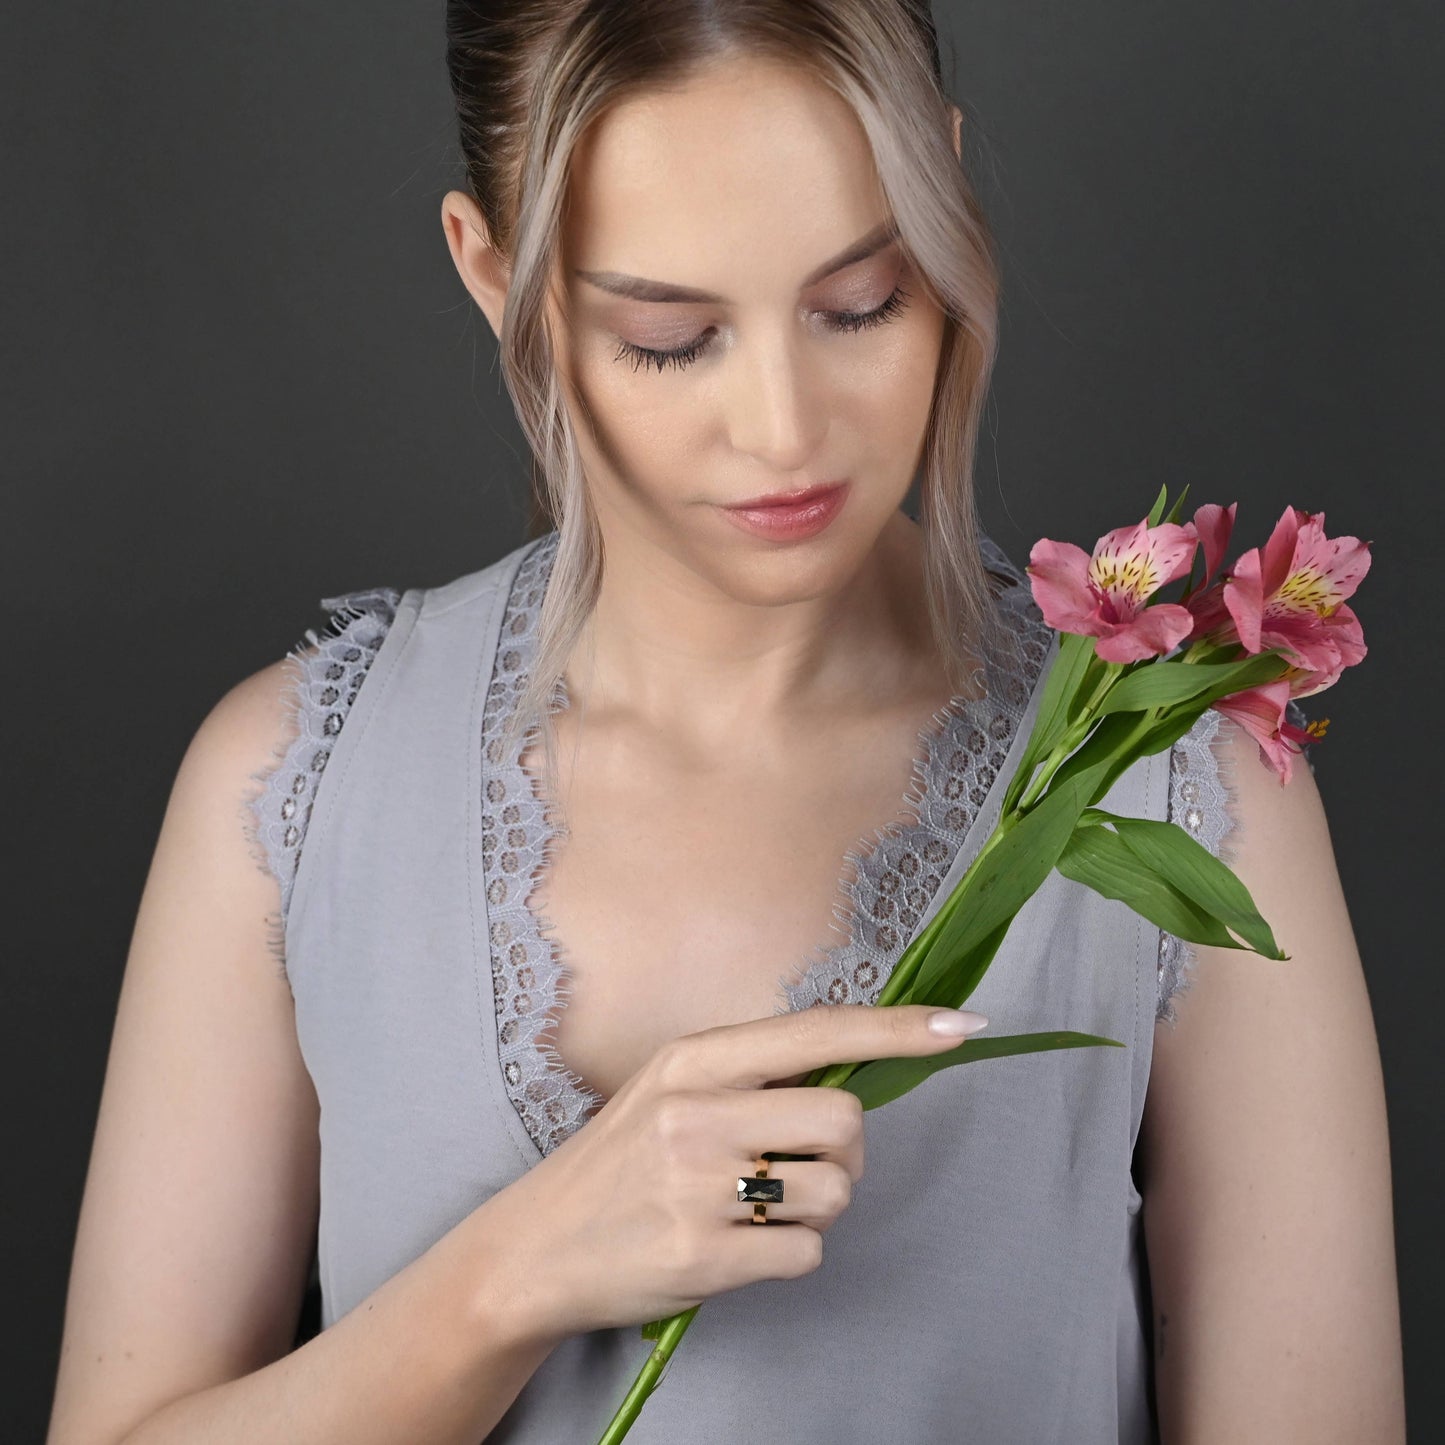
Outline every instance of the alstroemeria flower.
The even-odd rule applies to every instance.
[[[1285,713],[1291,696],[1289,679],[1283,678],[1217,701],[1214,708],[1240,725],[1258,743],[1261,760],[1278,775],[1281,787],[1288,783],[1292,775],[1292,761],[1304,745],[1316,740],[1316,735],[1289,722]]]
[[[1199,540],[1194,524],[1165,523],[1149,528],[1147,520],[1114,530],[1099,539],[1091,556],[1074,544],[1041,538],[1031,549],[1028,572],[1034,597],[1049,627],[1096,638],[1096,654],[1106,662],[1129,663],[1170,652],[1190,631],[1194,621],[1186,607],[1176,604],[1145,605],[1156,590],[1189,572]]]
[[[1310,513],[1292,506],[1286,508],[1263,549],[1255,548],[1239,557],[1225,580],[1222,597],[1240,642],[1249,653],[1277,647],[1292,656],[1291,695],[1305,696],[1330,686],[1346,667],[1356,664],[1367,654],[1359,619],[1343,599],[1352,595],[1368,571],[1371,559],[1368,544],[1351,535],[1330,539],[1324,533],[1324,513]]]
[[[1193,522],[1204,552],[1205,572],[1197,591],[1206,588],[1222,562],[1234,525],[1238,502],[1225,507],[1215,504],[1203,504],[1195,511]]]
[[[1217,504],[1203,504],[1196,510],[1193,521],[1204,551],[1205,573],[1199,584],[1187,591],[1181,601],[1193,618],[1189,641],[1207,637],[1217,641],[1235,641],[1233,622],[1223,600],[1224,577],[1210,585],[1223,559],[1234,525],[1237,503],[1232,503],[1226,508]]]

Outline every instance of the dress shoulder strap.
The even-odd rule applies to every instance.
[[[287,735],[277,744],[272,765],[251,776],[257,790],[246,800],[251,819],[246,828],[259,862],[275,877],[279,890],[279,913],[269,920],[269,945],[285,976],[284,937],[293,884],[318,783],[336,739],[394,619],[401,591],[384,585],[321,599],[320,607],[329,614],[321,632],[307,628],[304,639],[288,652],[291,668]]]

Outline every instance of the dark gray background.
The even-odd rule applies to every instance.
[[[318,598],[363,585],[434,585],[495,560],[525,537],[525,449],[497,371],[495,342],[452,271],[437,216],[441,195],[458,181],[439,4],[82,4],[9,6],[0,22],[6,324],[0,329],[6,572],[14,599],[5,712],[12,894],[4,1063],[14,1139],[4,1195],[10,1438],[40,1438],[48,1412],[73,1232],[130,929],[170,784],[190,735],[223,692],[321,623]],[[1191,500],[1240,501],[1240,546],[1260,543],[1287,501],[1327,512],[1327,528],[1374,540],[1374,569],[1357,599],[1372,656],[1306,712],[1333,719],[1315,763],[1369,980],[1389,1096],[1412,1435],[1432,1439],[1445,1420],[1434,1354],[1440,1293],[1439,952],[1426,907],[1440,888],[1438,744],[1441,508],[1439,424],[1445,41],[1438,5],[1222,0],[1094,5],[995,0],[936,6],[947,68],[982,122],[972,159],[1004,251],[1004,335],[978,481],[988,529],[1019,562],[1041,533],[1082,543],[1143,511],[1161,484],[1192,483]]]

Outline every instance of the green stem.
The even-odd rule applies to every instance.
[[[939,910],[905,951],[880,991],[874,1006],[885,1007],[906,999],[934,937],[946,924],[948,911],[946,907]],[[978,868],[985,857],[1018,822],[1020,814],[1013,812],[1001,818],[951,894],[950,899],[956,899],[969,876]],[[811,1087],[842,1087],[862,1063],[846,1062],[827,1066],[808,1081]]]
[[[1016,804],[1014,814],[1026,812],[1044,793],[1057,770],[1083,739],[1083,734],[1075,727],[1066,732],[1063,739],[1050,753]]]
[[[597,1445],[614,1445],[623,1440],[651,1394],[658,1384],[673,1353],[700,1308],[699,1304],[668,1318],[663,1324],[654,1347],[599,1440]],[[795,1155],[782,1151],[764,1151],[763,1158],[775,1162],[791,1160],[811,1160],[814,1155]]]
[[[953,910],[960,906],[960,892],[966,893],[967,880],[980,866],[984,858],[1019,821],[1019,814],[1011,811],[1000,818],[976,857],[971,861],[959,882],[950,893],[949,898],[906,949],[891,972],[875,1002],[875,1006],[882,1007],[906,1000],[936,935],[944,929]]]
[[[1080,713],[1080,719],[1089,719],[1110,690],[1125,672],[1126,668],[1124,664],[1105,662],[1099,679],[1087,702]]]
[[[1005,816],[1027,809],[1044,790],[1063,759],[1086,737],[1095,720],[1094,711],[1125,671],[1124,664],[1108,663],[1094,657],[1078,686],[1080,691],[1093,677],[1094,681],[1087,701],[1076,719],[1046,758],[1042,774],[1029,767],[1027,760],[1033,750],[1035,739],[1030,738],[1021,766],[1009,784],[1004,797],[1001,813]],[[1067,707],[1070,713],[1075,712],[1076,704],[1072,703]],[[1035,774],[1030,780],[1024,777],[1025,771]],[[1036,719],[1035,734],[1039,728]]]
[[[1033,806],[1048,788],[1059,768],[1085,740],[1098,720],[1095,710],[1117,678],[1111,677],[1095,693],[1088,706],[1077,721],[1067,730],[1046,759],[1015,806],[1015,813],[1022,814]]]
[[[653,1349],[614,1416],[598,1441],[598,1445],[614,1445],[623,1439],[657,1384],[674,1350],[691,1323],[699,1308],[700,1304],[667,1319]]]

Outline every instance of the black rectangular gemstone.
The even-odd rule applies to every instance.
[[[783,1180],[757,1176],[738,1178],[739,1202],[783,1202]]]

